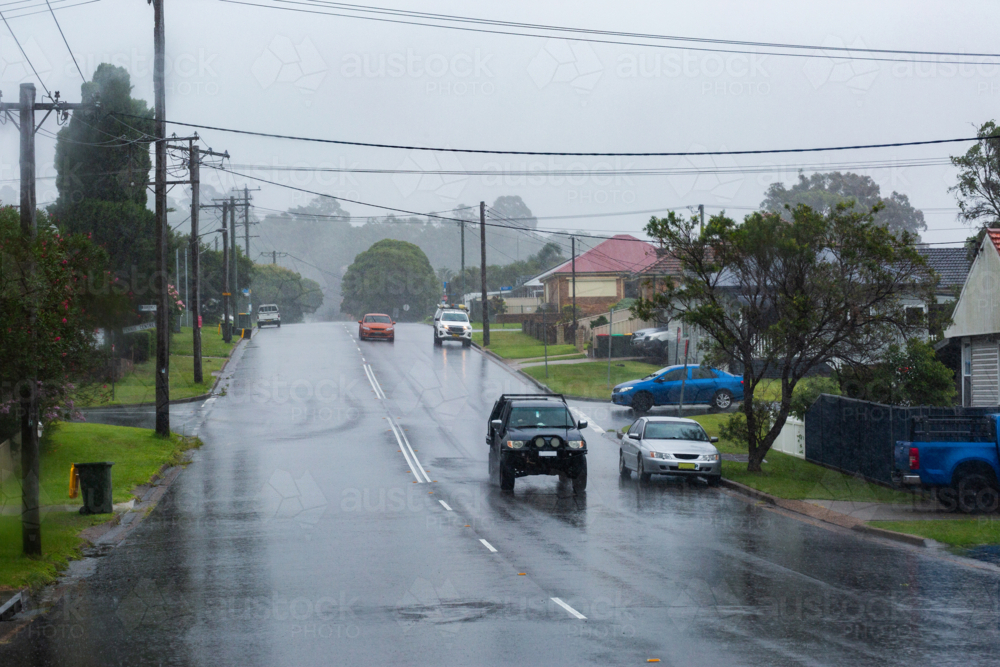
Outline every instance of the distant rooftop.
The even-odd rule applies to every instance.
[[[935,247],[921,247],[918,252],[926,259],[928,266],[940,276],[939,288],[961,287],[965,282],[970,269],[970,264],[966,247],[951,248]],[[989,235],[1000,253],[1000,231],[995,232],[991,230]]]
[[[656,247],[649,243],[627,234],[618,234],[576,257],[576,273],[635,273],[642,272],[657,261]],[[572,271],[571,263],[567,262],[553,271],[553,273],[568,273]]]

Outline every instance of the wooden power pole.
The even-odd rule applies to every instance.
[[[189,170],[192,192],[191,215],[190,251],[192,266],[192,292],[195,298],[187,304],[193,313],[192,326],[193,352],[193,380],[196,385],[203,382],[201,327],[201,309],[199,288],[200,266],[199,218],[200,208],[200,148],[191,140],[189,144]]]
[[[168,231],[166,203],[167,171],[165,104],[165,38],[163,0],[152,0],[154,11],[154,62],[153,71],[155,123],[155,176],[156,270],[159,278],[156,319],[156,370],[155,377],[156,401],[155,432],[161,436],[168,436],[170,432],[169,407],[169,300],[167,289],[167,261]]]
[[[485,202],[481,200],[480,207],[481,249],[481,291],[483,318],[483,346],[486,347],[490,345],[490,336],[486,277],[487,273],[486,266],[486,242],[485,219]]]
[[[229,320],[230,302],[231,291],[230,290],[230,283],[228,230],[227,227],[228,203],[223,199],[222,210],[222,242],[223,264],[222,268],[223,280],[222,290],[223,302],[223,323],[222,327],[223,339],[226,343],[231,343],[231,325]]]

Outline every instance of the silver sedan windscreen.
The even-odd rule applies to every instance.
[[[676,423],[666,422],[651,422],[646,425],[645,430],[643,435],[643,439],[688,440],[703,441],[709,441],[709,438],[701,426],[697,424]]]

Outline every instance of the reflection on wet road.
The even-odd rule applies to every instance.
[[[587,495],[574,496],[570,485],[554,477],[519,478],[514,494],[503,494],[488,481],[485,424],[493,402],[501,392],[533,392],[534,388],[476,351],[446,344],[435,348],[429,326],[399,325],[395,344],[356,342],[356,329],[340,323],[290,326],[260,332],[250,341],[227,393],[209,406],[176,407],[178,422],[198,427],[206,444],[150,517],[47,617],[31,625],[0,650],[2,665],[171,664],[628,664],[656,658],[667,664],[994,664],[1000,643],[997,570],[971,568],[916,548],[888,545],[789,518],[717,489],[660,478],[642,486],[617,474],[618,443],[610,435],[588,430],[590,480]],[[597,425],[612,429],[630,421],[628,413],[599,404],[573,403]]]

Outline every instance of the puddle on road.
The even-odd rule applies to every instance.
[[[1000,545],[986,545],[963,550],[959,553],[963,556],[986,562],[1000,566]]]

